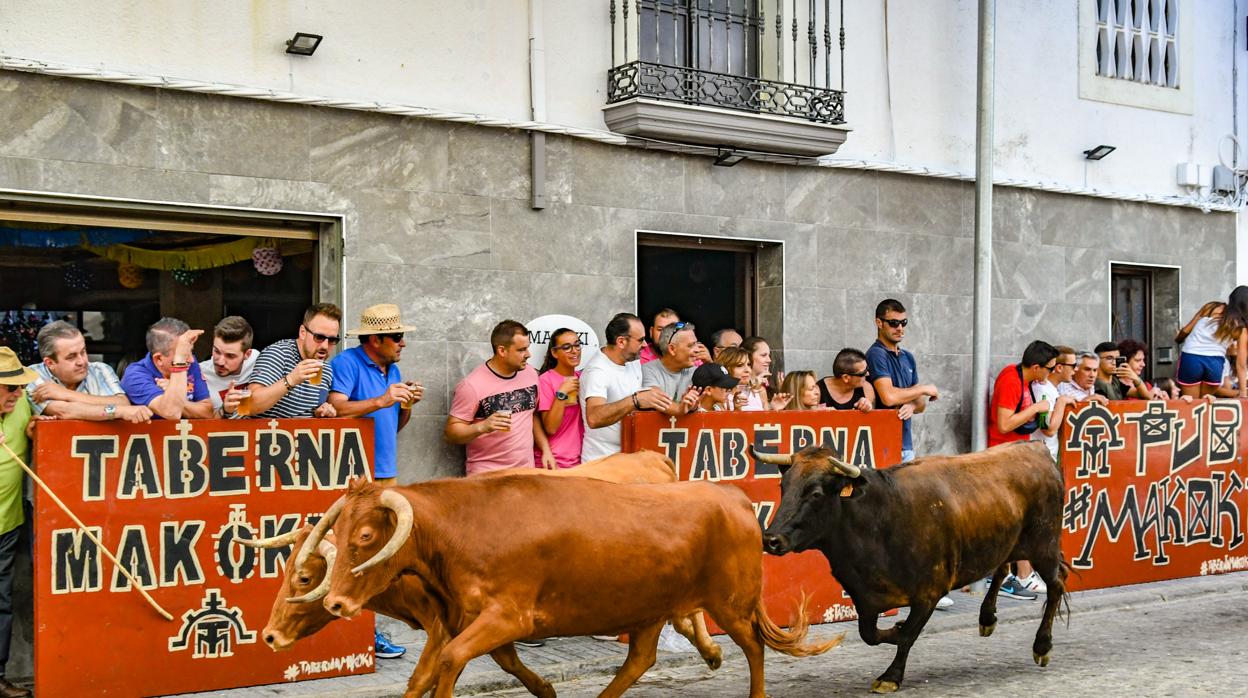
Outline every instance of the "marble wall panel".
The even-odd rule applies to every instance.
[[[903,175],[880,173],[879,178],[879,230],[936,235],[970,237],[974,230],[964,228],[963,207],[968,200],[973,201],[973,188],[968,183],[951,180],[924,179]]]
[[[785,213],[788,220],[839,227],[862,229],[877,229],[879,220],[879,175],[872,171],[809,167],[785,167]]]
[[[845,345],[845,313],[846,291],[842,289],[807,288],[785,285],[785,316],[784,349],[813,349],[837,351]]]
[[[785,187],[785,166],[745,161],[733,167],[715,167],[709,158],[689,158],[684,169],[684,210],[694,214],[717,215],[748,219],[781,219],[784,215]]]
[[[818,260],[820,285],[840,288],[867,289],[886,294],[895,293],[907,288],[907,278],[911,265],[907,257],[907,243],[909,236],[896,233],[820,226],[818,234]]]
[[[159,109],[160,126],[158,167],[207,173],[303,180],[311,179],[309,131],[314,111],[306,107],[237,98],[196,94],[168,90],[160,92]]]
[[[366,187],[428,191],[447,191],[449,181],[449,134],[452,126],[442,122],[344,110],[316,109],[309,131],[310,152],[309,161],[311,180],[347,187]]]
[[[671,153],[635,149],[578,140],[571,143],[568,151],[572,204],[681,212],[685,210],[684,175],[687,159]],[[688,160],[690,167],[701,163],[702,157]]]

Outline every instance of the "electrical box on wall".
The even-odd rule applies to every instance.
[[[1197,163],[1179,163],[1176,167],[1176,181],[1179,186],[1190,187],[1195,187],[1200,186],[1200,168]]]
[[[1220,194],[1231,194],[1236,191],[1235,178],[1234,172],[1225,166],[1219,165],[1213,168],[1212,185],[1213,191]]]

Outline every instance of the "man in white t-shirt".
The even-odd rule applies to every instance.
[[[209,391],[214,410],[220,416],[222,409],[224,396],[232,384],[236,386],[246,385],[259,353],[252,348],[254,330],[242,316],[227,316],[217,323],[213,331],[211,358],[200,361],[200,370]]]
[[[586,427],[582,448],[582,463],[619,452],[621,447],[621,428],[619,422],[633,411],[644,409],[666,410],[672,406],[672,399],[659,389],[641,390],[642,376],[638,358],[645,337],[644,326],[638,317],[629,313],[619,313],[609,322],[605,331],[605,342],[601,349],[589,359],[581,373],[579,398]]]
[[[1075,401],[1072,397],[1062,396],[1059,391],[1059,386],[1073,377],[1076,364],[1075,350],[1066,346],[1057,346],[1058,355],[1056,362],[1047,379],[1032,382],[1031,387],[1034,404],[1046,400],[1052,406],[1051,411],[1042,415],[1039,429],[1032,433],[1031,440],[1044,441],[1055,461],[1058,454],[1058,433],[1066,411]]]

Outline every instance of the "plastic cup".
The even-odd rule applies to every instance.
[[[308,379],[308,384],[317,386],[321,385],[324,365],[324,362],[319,362],[316,372]]]
[[[502,410],[497,410],[496,414],[508,416],[509,420],[512,415],[512,410],[508,409],[504,409]],[[500,430],[504,431],[510,431],[510,423],[509,423]]]
[[[240,416],[250,416],[252,413],[252,395],[250,389],[239,391],[240,401],[236,409],[236,414]]]

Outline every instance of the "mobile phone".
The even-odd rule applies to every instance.
[[[1115,366],[1121,366],[1127,363],[1128,359],[1125,357],[1120,356],[1115,358]]]

